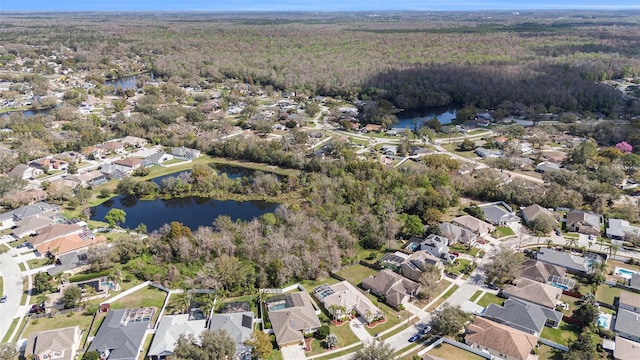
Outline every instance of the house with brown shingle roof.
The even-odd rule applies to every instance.
[[[522,210],[522,216],[525,223],[528,224],[532,221],[541,216],[547,216],[555,221],[557,225],[557,221],[552,211],[549,210],[537,204],[532,205],[527,207]]]
[[[627,291],[622,291],[619,297],[619,308],[625,309],[636,313],[640,313],[640,295],[638,294]]]
[[[366,132],[376,132],[378,133],[382,131],[383,129],[384,128],[380,125],[374,124],[367,124],[364,128]]]
[[[130,174],[134,170],[142,166],[143,159],[139,158],[129,157],[127,158],[118,160],[113,162],[112,165],[118,170],[126,174]]]
[[[314,289],[313,294],[318,300],[320,300],[325,308],[330,311],[332,306],[342,306],[345,310],[336,310],[337,314],[335,318],[347,317],[354,309],[357,314],[365,319],[368,323],[383,316],[381,310],[373,304],[373,302],[362,292],[347,281],[343,281],[333,285],[322,285]]]
[[[283,300],[284,308],[280,309],[280,306],[276,307],[268,304],[268,316],[273,328],[278,346],[282,348],[293,345],[298,345],[304,343],[304,335],[312,333],[318,329],[321,325],[314,308],[310,297],[305,291],[286,295],[287,299]]]
[[[81,335],[80,328],[77,326],[40,332],[31,333],[28,337],[24,355],[26,358],[41,359],[50,359],[71,360],[76,358],[76,351],[80,345]]]
[[[542,262],[532,259],[528,259],[523,265],[522,269],[520,273],[520,277],[529,279],[543,283],[546,283],[551,280],[552,276],[556,276],[561,278],[565,277],[566,273],[566,269],[560,266],[552,264]]]
[[[640,343],[623,338],[620,336],[616,336],[615,341],[615,347],[613,355],[616,360],[636,360],[639,358],[640,350]]]
[[[41,254],[46,254],[49,252],[56,257],[75,251],[91,247],[106,242],[106,237],[99,235],[97,236],[90,232],[80,234],[74,234],[61,237],[41,244],[34,248]]]
[[[37,234],[29,239],[29,243],[34,247],[44,243],[50,241],[66,236],[76,234],[80,234],[85,230],[83,226],[77,223],[75,224],[51,224],[37,231]]]
[[[387,269],[383,269],[377,273],[363,280],[362,287],[377,296],[383,296],[387,304],[395,308],[402,304],[409,302],[412,297],[417,296],[421,289],[421,286],[417,283]]]
[[[472,347],[483,351],[487,351],[493,356],[508,360],[526,360],[530,358],[531,353],[537,342],[537,337],[526,333],[481,317],[476,317],[473,322],[467,327],[465,339],[465,343]]]
[[[567,230],[584,234],[597,236],[601,234],[601,228],[604,222],[603,216],[599,214],[590,213],[583,211],[578,210],[574,210],[567,213],[566,226]]]
[[[549,308],[554,309],[559,302],[562,291],[560,288],[545,284],[525,278],[519,277],[513,281],[513,285],[505,285],[501,292],[504,297],[509,298],[514,297],[523,300]]]

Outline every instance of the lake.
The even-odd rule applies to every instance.
[[[448,107],[424,108],[405,110],[395,114],[399,121],[398,123],[392,125],[393,128],[400,129],[408,128],[413,130],[414,126],[414,121],[417,122],[417,127],[422,127],[423,122],[435,117],[439,120],[441,124],[451,124],[456,117],[456,111],[459,107],[449,106]]]
[[[21,112],[22,116],[26,118],[31,117],[37,115],[48,115],[50,111],[54,109],[55,108],[44,108],[46,109],[32,110],[28,110]],[[0,115],[1,116],[10,116],[11,112],[7,113],[5,113]]]
[[[106,80],[104,84],[106,86],[112,86],[116,88],[121,88],[125,90],[132,89],[136,89],[137,87],[137,80],[136,76],[125,76],[127,77],[122,77],[117,79],[111,80]]]
[[[194,196],[171,199],[142,200],[132,197],[128,197],[120,195],[109,200],[98,206],[91,208],[91,219],[100,221],[104,221],[104,217],[111,208],[123,209],[126,213],[126,222],[120,225],[124,228],[134,229],[141,223],[145,224],[149,232],[159,229],[163,224],[175,221],[180,222],[194,230],[201,226],[211,226],[214,220],[221,215],[227,215],[234,221],[238,219],[248,221],[274,210],[281,204],[263,201],[248,201],[218,200]]]

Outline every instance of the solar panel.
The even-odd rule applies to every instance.
[[[250,316],[244,315],[242,317],[242,325],[243,327],[251,329],[252,327],[252,319]]]

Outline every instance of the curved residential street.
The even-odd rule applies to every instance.
[[[8,296],[6,303],[0,303],[0,339],[4,338],[11,325],[13,319],[19,315],[20,304],[23,290],[23,282],[22,273],[17,262],[11,254],[14,250],[13,249],[0,255],[0,274],[3,280],[3,294]]]

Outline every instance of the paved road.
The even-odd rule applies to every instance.
[[[0,254],[0,275],[2,276],[3,282],[4,294],[8,296],[7,303],[0,303],[0,339],[3,339],[10,326],[13,319],[19,315],[20,304],[22,296],[23,286],[23,280],[20,269],[17,262],[10,254],[10,252]]]

